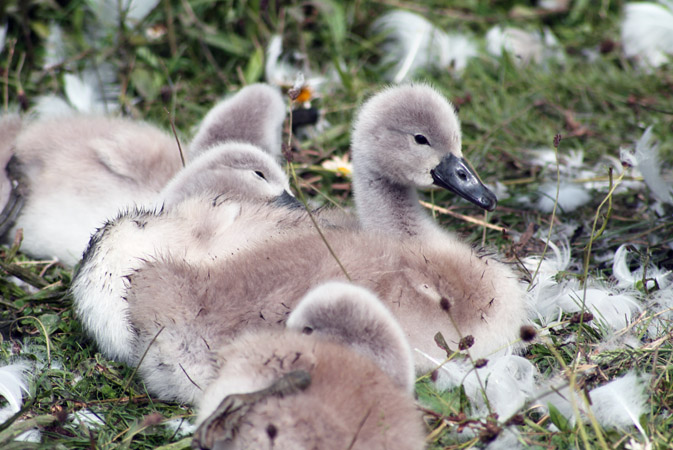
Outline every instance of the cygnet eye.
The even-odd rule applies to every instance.
[[[313,328],[306,326],[308,327],[304,327],[302,331],[303,334],[310,335],[313,333]]]
[[[264,180],[266,181],[266,178],[263,172],[259,171],[255,171],[254,173],[259,177]]]
[[[424,135],[420,134],[415,134],[414,137],[416,143],[420,145],[427,145],[429,146],[430,144],[428,140]]]

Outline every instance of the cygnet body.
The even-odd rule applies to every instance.
[[[93,235],[81,265],[73,280],[72,290],[76,309],[86,329],[97,341],[102,352],[108,357],[132,364],[130,345],[132,331],[126,312],[126,277],[144,262],[159,254],[175,256],[194,263],[227,258],[251,246],[254,241],[273,239],[295,223],[287,214],[280,215],[275,211],[289,202],[297,202],[290,193],[287,177],[274,158],[280,152],[277,148],[272,155],[252,143],[232,141],[219,142],[215,139],[226,139],[226,130],[237,136],[234,124],[243,101],[252,103],[252,108],[261,106],[254,102],[265,102],[268,122],[260,123],[258,128],[264,131],[260,136],[250,135],[249,139],[257,139],[259,144],[268,144],[272,130],[280,129],[284,116],[284,108],[280,92],[266,85],[254,85],[245,88],[233,97],[218,104],[205,119],[192,146],[192,159],[164,188],[156,198],[154,208],[131,208],[110,220]],[[239,128],[252,127],[253,123],[239,123]]]
[[[36,258],[57,258],[66,265],[73,266],[79,261],[93,231],[125,205],[141,204],[151,202],[181,166],[179,153],[174,138],[148,124],[119,118],[75,116],[40,120],[24,125],[13,144],[13,156],[7,168],[9,177],[15,180],[24,205],[5,238],[9,242],[19,228],[23,229],[22,251]]]
[[[374,291],[399,321],[412,347],[441,360],[446,354],[435,344],[434,335],[439,331],[454,350],[464,336],[472,335],[475,343],[470,350],[474,357],[484,357],[507,348],[518,339],[519,329],[526,317],[524,294],[516,273],[493,257],[480,253],[430,222],[418,205],[414,188],[436,184],[450,189],[487,209],[495,208],[495,197],[483,185],[462,158],[458,122],[449,103],[433,89],[422,85],[392,87],[376,95],[363,106],[355,124],[352,151],[355,169],[356,202],[364,230],[344,229],[325,230],[324,237],[353,281]],[[149,261],[131,276],[128,297],[139,304],[174,297],[189,310],[204,316],[204,321],[226,321],[225,327],[237,332],[250,327],[281,326],[299,298],[318,282],[347,278],[319,235],[310,229],[239,254],[235,258],[206,265],[191,265],[172,257]],[[427,359],[415,354],[417,371],[431,369]]]
[[[150,347],[138,370],[150,391],[161,398],[191,402],[197,400],[199,412],[197,422],[200,426],[195,435],[195,447],[200,448],[319,448],[323,449],[354,448],[423,448],[423,435],[420,419],[411,395],[414,381],[410,350],[397,323],[371,292],[352,284],[331,282],[313,289],[300,301],[297,310],[290,315],[287,329],[235,332],[227,327],[227,311],[222,311],[221,321],[203,321],[201,314],[194,315],[189,306],[177,301],[162,305],[130,302],[129,315],[139,331],[135,351],[143,352]]]
[[[200,155],[167,186],[160,196],[164,206],[160,209],[134,208],[109,221],[93,235],[71,288],[76,310],[86,330],[95,338],[102,353],[111,358],[134,365],[130,344],[133,334],[126,311],[127,277],[148,260],[153,260],[157,255],[172,256],[193,264],[230,258],[242,251],[253,247],[258,240],[279,239],[294,228],[303,215],[296,213],[296,219],[292,220],[283,206],[287,197],[292,198],[288,192],[287,178],[271,157],[258,148],[248,144],[231,143],[215,147]],[[273,205],[280,202],[280,207]]]
[[[7,180],[14,180],[18,193],[23,199],[21,211],[14,211],[15,221],[3,238],[10,243],[19,227],[23,229],[22,251],[36,258],[57,258],[66,265],[73,266],[79,261],[94,231],[122,210],[136,206],[151,207],[164,187],[182,167],[179,150],[174,137],[146,123],[119,118],[75,115],[66,117],[40,119],[31,123],[23,123],[18,136],[13,126],[0,126],[0,139],[11,143],[12,160],[7,167]],[[261,147],[274,158],[280,154],[280,132],[285,114],[285,106],[278,90],[262,83],[247,87],[214,107],[206,117],[189,150],[189,160],[222,143],[222,137],[231,142],[237,141]],[[192,186],[176,186],[164,192],[163,201],[174,202],[191,192],[203,190],[191,176]],[[8,207],[12,198],[5,193],[9,185],[4,182],[0,194]],[[208,174],[204,174],[202,184],[212,184]]]

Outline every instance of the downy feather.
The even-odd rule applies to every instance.
[[[644,436],[644,431],[639,422],[639,418],[645,411],[647,399],[646,387],[648,383],[646,377],[640,377],[633,372],[630,372],[590,391],[588,396],[591,400],[591,411],[600,425],[606,428],[626,428],[634,425]],[[565,386],[539,398],[540,405],[545,409],[549,403],[553,405],[574,425],[577,419],[573,413],[570,398],[571,392],[569,387]],[[587,406],[579,393],[575,393],[575,401],[581,414],[582,420],[587,420]],[[556,385],[549,382],[548,387]]]
[[[652,135],[652,126],[649,126],[637,142],[634,150],[621,150],[621,160],[637,168],[654,197],[659,201],[673,205],[673,189],[670,182],[666,182],[661,175],[661,164],[659,158],[659,143],[653,142]]]
[[[501,57],[504,51],[511,55],[514,62],[519,65],[526,65],[530,63],[540,64],[549,61],[554,60],[562,62],[564,59],[564,54],[556,38],[550,30],[545,28],[544,32],[536,31],[529,32],[515,27],[509,27],[503,28],[497,24],[489,30],[486,35],[486,46],[488,53],[495,57]]]
[[[661,0],[657,2],[647,2],[627,3],[624,8],[624,16],[621,26],[621,34],[622,46],[625,56],[635,59],[637,64],[646,69],[660,66],[667,62],[673,54],[673,1]]]
[[[477,48],[472,38],[461,34],[448,34],[436,27],[420,15],[402,10],[394,10],[384,15],[375,21],[372,28],[373,33],[386,35],[386,40],[383,45],[383,65],[395,64],[386,74],[387,79],[396,83],[400,83],[411,78],[420,70],[436,68],[441,70],[451,69],[457,74],[461,74],[470,59],[477,56]]]
[[[613,275],[617,280],[619,287],[634,288],[639,282],[643,282],[644,275],[647,278],[646,283],[648,289],[653,289],[658,286],[661,289],[668,287],[673,281],[673,273],[670,271],[663,270],[651,264],[646,267],[640,266],[632,271],[629,268],[628,261],[629,255],[628,244],[623,244],[615,251],[613,266]]]

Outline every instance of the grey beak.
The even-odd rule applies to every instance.
[[[303,207],[302,203],[298,201],[299,200],[288,192],[284,190],[282,194],[272,199],[271,202],[274,206],[284,208],[293,209]]]
[[[478,206],[489,211],[493,211],[497,204],[497,199],[494,193],[489,190],[481,181],[474,171],[463,158],[459,158],[451,154],[442,159],[439,165],[432,170],[431,173],[435,185],[442,187],[457,194]]]

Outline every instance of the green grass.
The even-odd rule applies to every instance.
[[[272,34],[283,31],[285,46],[306,49],[311,67],[319,73],[338,67],[333,93],[315,101],[333,127],[319,137],[294,143],[297,175],[339,204],[350,204],[349,189],[331,189],[345,180],[315,168],[323,159],[349,151],[349,126],[358,103],[385,84],[377,64],[381,56],[378,41],[366,31],[375,16],[399,3],[426,12],[439,27],[482,35],[495,22],[533,29],[549,25],[567,52],[566,63],[518,68],[507,59],[498,64],[484,56],[471,61],[461,78],[433,71],[417,78],[428,79],[460,107],[464,151],[486,182],[505,181],[511,191],[488,220],[512,231],[506,235],[439,214],[439,221],[472,241],[486,243],[512,259],[542,252],[545,243],[535,237],[520,245],[518,238],[532,223],[544,236],[552,218],[514,200],[520,195],[532,195],[548,175],[529,164],[526,149],[552,147],[555,134],[563,135],[559,151],[583,150],[588,164],[598,163],[603,155],[619,156],[619,147],[633,145],[645,127],[653,124],[664,167],[671,168],[673,160],[673,66],[643,73],[620,55],[618,23],[624,1],[572,2],[569,12],[540,15],[525,2],[471,0],[411,2],[318,0],[312,3],[293,2],[278,8],[275,1],[165,0],[136,28],[101,37],[91,47],[83,37],[93,17],[83,0],[65,2],[4,2],[0,8],[9,24],[8,41],[0,57],[0,77],[9,105],[31,105],[38,96],[62,90],[64,72],[80,68],[87,62],[113,62],[121,81],[123,113],[170,129],[169,112],[181,136],[186,137],[212,105],[225,94],[263,78],[264,47]],[[129,367],[103,359],[74,316],[67,290],[73,273],[57,265],[29,260],[14,248],[2,247],[0,258],[20,278],[34,286],[32,290],[0,271],[0,363],[16,355],[39,362],[20,418],[40,422],[44,448],[188,447],[189,441],[156,422],[192,416],[190,407],[153,400]],[[523,353],[546,375],[560,372],[565,364],[573,369],[579,386],[591,388],[630,370],[652,375],[649,384],[649,412],[640,419],[655,449],[673,446],[673,348],[671,341],[647,342],[636,350],[623,345],[611,350],[599,350],[603,334],[576,323],[553,328]],[[571,213],[557,212],[559,223],[575,223],[578,230],[571,242],[573,260],[582,266],[589,242],[593,248],[588,260],[588,275],[609,278],[612,266],[595,258],[625,243],[640,244],[641,258],[667,268],[673,268],[670,244],[673,228],[670,205],[662,218],[645,205],[652,203],[646,190],[614,194],[609,218],[605,218],[607,206],[600,211],[598,226],[607,221],[603,234],[592,238],[592,223],[604,194],[595,194],[589,204]],[[417,384],[418,401],[424,405],[430,448],[465,448],[483,445],[502,424],[473,417],[461,388],[440,393],[426,379]],[[635,427],[619,431],[558,423],[558,431],[550,431],[549,423],[558,419],[524,407],[513,426],[520,432],[520,441],[535,448],[622,447],[632,438],[643,441]],[[67,63],[46,71],[41,66],[49,23],[62,25],[69,56]],[[431,201],[460,213],[482,218],[475,208],[445,192],[435,192]],[[106,426],[90,429],[64,416],[87,408],[105,420]],[[27,424],[16,419],[0,426],[0,448],[27,448],[28,444],[9,444],[8,436]],[[615,41],[618,46],[589,63],[581,54],[581,49]],[[144,31],[153,24],[165,24],[167,32],[157,40],[148,39]],[[634,329],[637,337],[647,321],[647,314]],[[567,277],[584,276],[581,267]],[[312,189],[304,193],[323,201]]]

